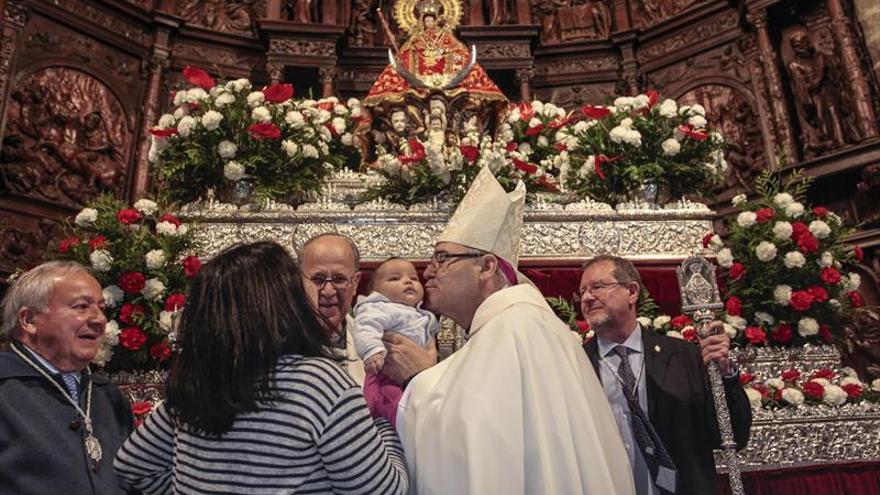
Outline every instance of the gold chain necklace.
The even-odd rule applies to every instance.
[[[93,433],[93,425],[90,416],[90,409],[92,401],[92,382],[90,379],[86,396],[86,408],[85,413],[70,395],[69,391],[64,388],[38,365],[29,358],[13,343],[10,347],[18,356],[49,381],[53,385],[57,388],[83,419],[85,432],[84,443],[84,447],[89,457],[93,462],[92,470],[97,471],[99,463],[102,458],[102,448],[97,438]]]

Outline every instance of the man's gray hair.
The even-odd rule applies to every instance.
[[[19,329],[19,312],[24,306],[40,312],[48,310],[48,306],[52,295],[56,278],[72,273],[81,272],[89,273],[85,267],[73,261],[50,261],[37,266],[26,272],[14,280],[8,289],[2,303],[3,311],[2,333],[11,338],[17,337]]]
[[[297,252],[297,260],[298,264],[301,264],[303,254],[312,243],[322,238],[329,237],[337,237],[343,239],[349,246],[352,252],[355,269],[356,271],[360,271],[360,258],[361,258],[359,250],[357,246],[351,238],[343,234],[334,232],[324,232],[316,235],[307,240]]]

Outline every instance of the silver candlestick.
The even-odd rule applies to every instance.
[[[677,270],[677,274],[681,295],[683,313],[691,314],[702,339],[711,335],[707,325],[715,319],[716,313],[724,307],[719,294],[714,267],[707,259],[701,256],[694,256],[685,260]],[[741,478],[741,472],[724,388],[720,371],[717,362],[712,361],[707,365],[722,443],[722,454],[727,467],[732,495],[743,495],[744,491]]]

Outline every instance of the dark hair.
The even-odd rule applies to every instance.
[[[271,375],[281,354],[295,354],[310,357],[331,357],[328,337],[320,320],[304,292],[301,272],[284,248],[272,241],[230,247],[205,264],[192,281],[179,330],[181,351],[172,367],[166,389],[168,409],[177,420],[200,432],[216,435],[226,432],[240,413],[257,410],[260,402],[270,402],[278,398],[271,388]]]
[[[370,275],[366,288],[369,295],[374,289],[376,277],[376,274],[382,266],[392,261],[397,260],[401,260],[408,261],[403,258],[394,256],[388,258],[383,261],[374,269]]]
[[[360,260],[361,258],[359,250],[357,246],[351,238],[343,234],[332,232],[326,232],[324,233],[318,234],[308,239],[297,252],[297,259],[300,264],[303,257],[303,255],[309,246],[314,242],[322,238],[329,237],[337,237],[343,239],[349,246],[351,250],[354,263],[355,271],[360,271]]]
[[[613,266],[612,274],[617,281],[626,284],[633,282],[639,283],[639,299],[641,299],[641,292],[645,290],[639,273],[633,264],[628,260],[621,257],[610,255],[599,255],[583,263],[581,267],[583,271],[595,264],[602,262],[610,262]]]

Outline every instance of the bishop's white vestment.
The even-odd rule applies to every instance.
[[[450,357],[417,375],[408,386],[398,408],[398,423],[411,474],[411,493],[447,495],[588,494],[635,494],[630,465],[607,399],[591,365],[567,326],[556,317],[541,295],[532,285],[522,284],[493,293],[476,309],[467,343]]]

